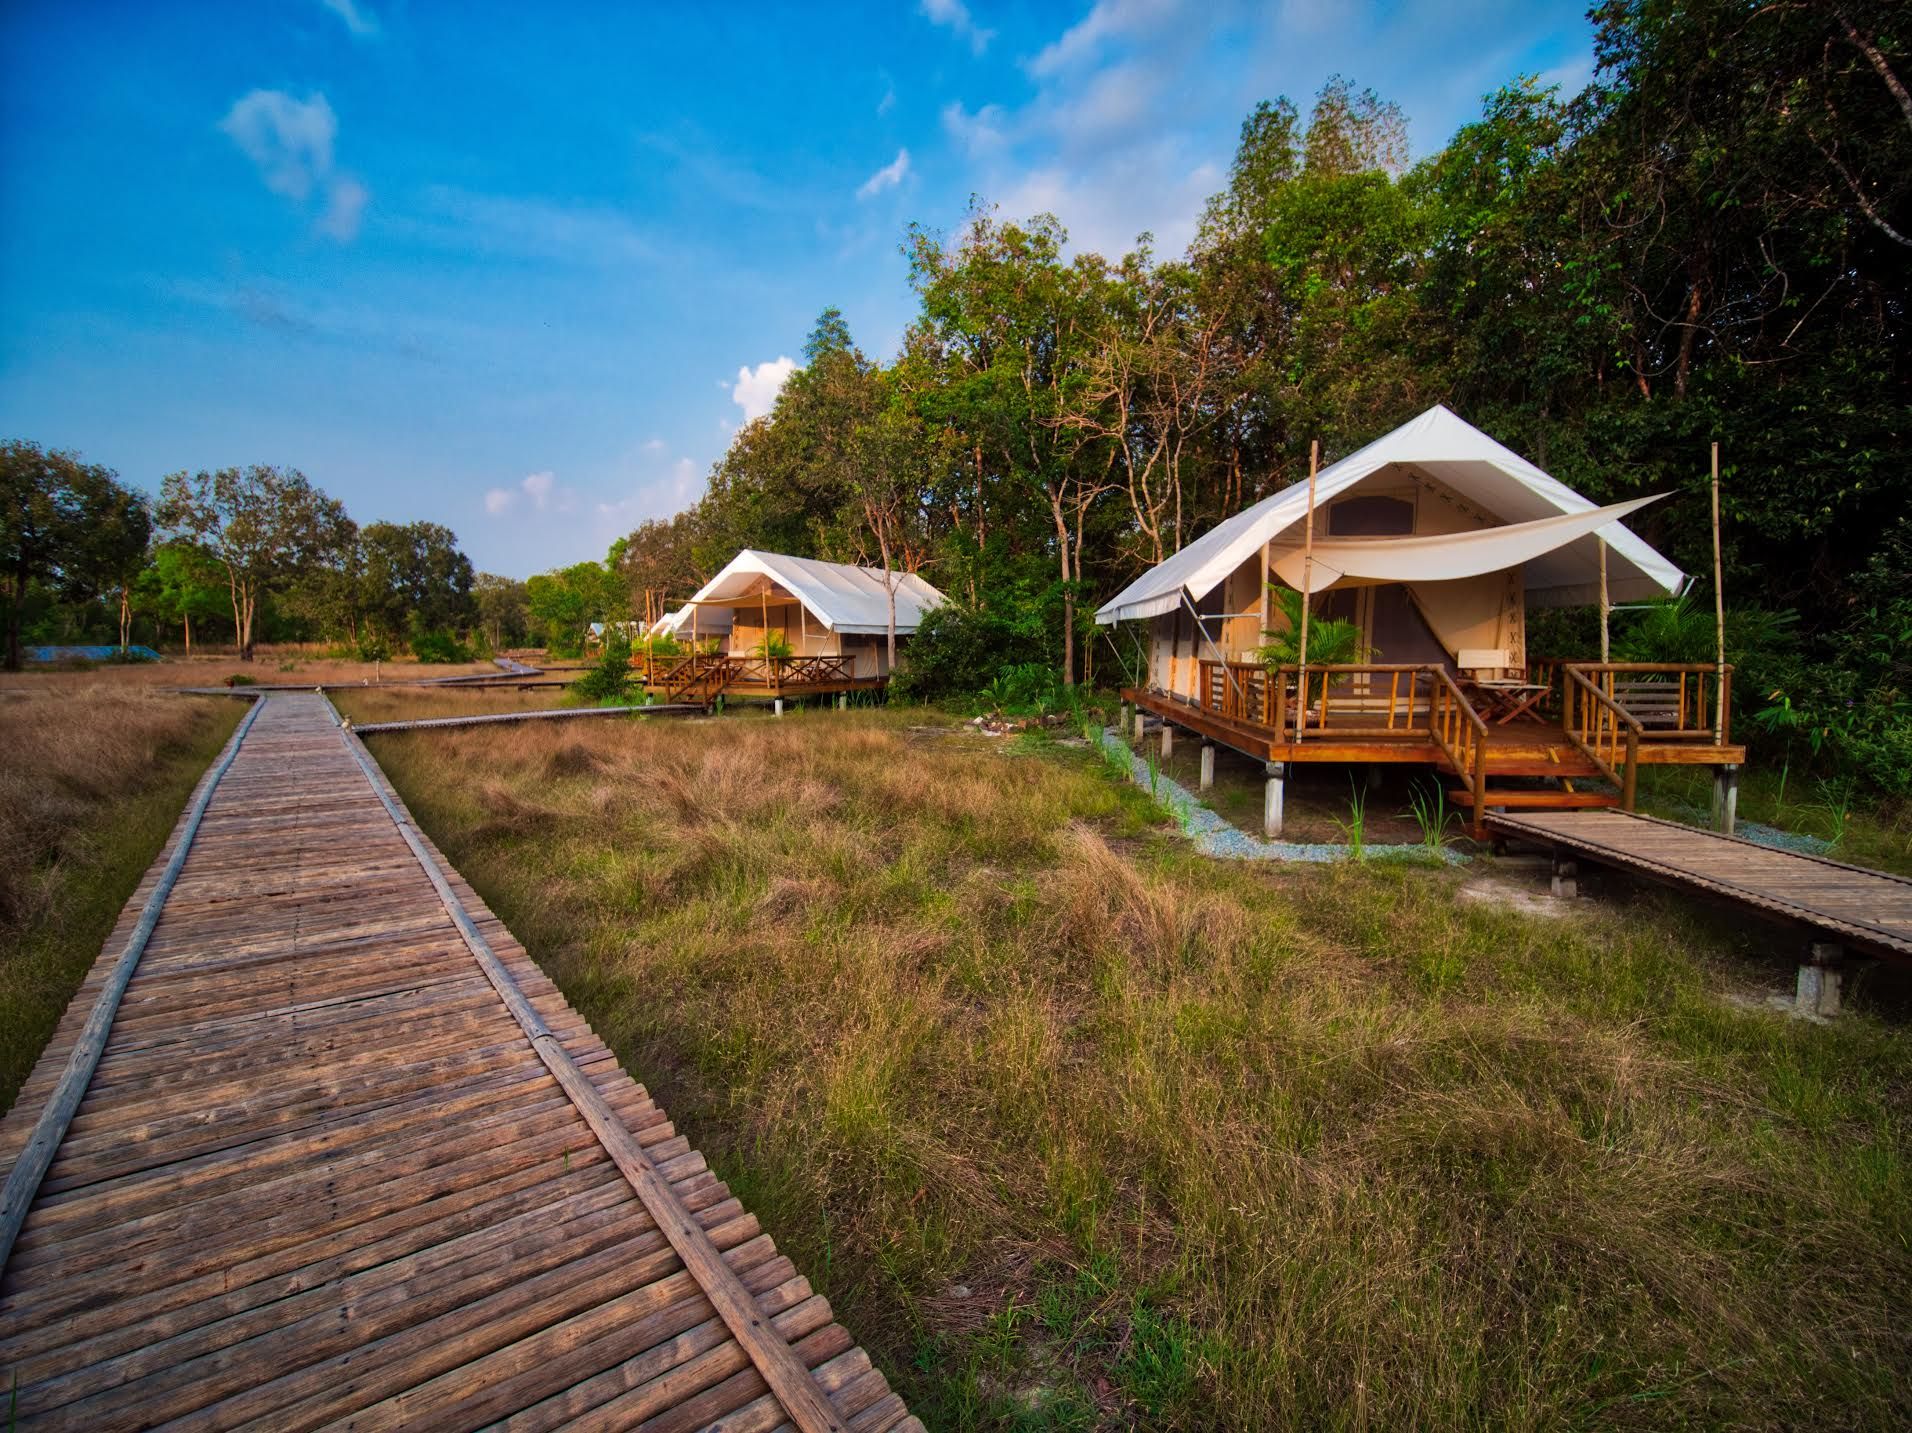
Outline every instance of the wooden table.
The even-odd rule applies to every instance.
[[[1503,725],[1531,711],[1551,692],[1551,686],[1511,680],[1468,679],[1464,685],[1478,697],[1482,716],[1497,725]]]

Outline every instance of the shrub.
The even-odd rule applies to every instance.
[[[382,634],[369,630],[358,639],[356,651],[358,660],[368,662],[389,660],[391,653],[389,644]]]
[[[1012,616],[994,608],[980,608],[952,600],[929,612],[909,644],[906,665],[892,685],[893,695],[929,699],[979,693],[1005,672],[1029,665],[1047,665],[1051,659],[1041,613],[1024,608]]]
[[[471,650],[450,633],[442,631],[431,631],[416,634],[411,638],[410,645],[413,655],[419,662],[429,664],[453,664],[471,661]]]
[[[580,696],[595,702],[629,697],[631,682],[631,663],[623,651],[607,651],[596,665],[578,679],[573,688]]]

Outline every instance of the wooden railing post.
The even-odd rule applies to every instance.
[[[1626,763],[1623,771],[1622,794],[1623,809],[1631,812],[1635,809],[1640,731],[1636,724],[1628,728],[1626,747]]]

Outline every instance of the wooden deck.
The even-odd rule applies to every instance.
[[[914,1429],[920,1427],[800,1274],[410,820],[320,695],[269,697],[215,787],[74,1114],[59,1139],[0,1280],[0,1365],[19,1425],[55,1428],[573,1427]],[[181,831],[134,897],[0,1131],[0,1164],[19,1161]]]
[[[1826,858],[1789,852],[1651,817],[1614,811],[1490,813],[1485,821],[1492,834],[1535,842],[1673,885],[1734,901],[1772,919],[1823,932],[1866,953],[1903,958],[1912,956],[1912,878],[1844,864]]]

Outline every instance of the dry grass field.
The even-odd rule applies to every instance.
[[[835,1303],[932,1427],[1902,1426],[1912,1414],[1912,1349],[1902,1307],[1912,1280],[1912,1196],[1907,1174],[1912,1052],[1900,1014],[1862,1012],[1823,1027],[1779,1017],[1755,997],[1791,979],[1784,948],[1766,930],[1623,885],[1552,920],[1456,898],[1474,874],[1393,863],[1275,870],[1195,858],[1141,795],[1085,754],[1042,739],[985,742],[919,710],[700,721],[628,721],[372,736],[373,750],[433,836]]]
[[[8,1105],[108,934],[124,902],[162,846],[198,778],[244,713],[244,702],[216,697],[189,698],[166,694],[145,678],[152,668],[112,668],[94,672],[0,677],[0,950],[0,1103]]]

